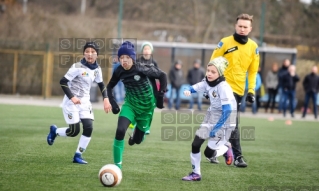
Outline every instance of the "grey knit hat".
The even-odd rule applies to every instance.
[[[224,75],[224,72],[227,67],[229,63],[226,58],[225,58],[221,56],[219,57],[217,57],[212,60],[208,63],[208,66],[214,65],[217,69],[220,76]]]

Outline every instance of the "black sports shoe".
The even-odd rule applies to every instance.
[[[128,144],[131,146],[133,146],[135,143],[133,139],[133,138],[134,137],[129,134]]]
[[[247,167],[247,164],[244,160],[243,156],[240,156],[236,157],[236,158],[234,162],[234,164],[237,168],[238,167],[244,168]]]
[[[211,158],[206,158],[210,163],[219,164],[219,162],[217,158],[218,157],[213,157]]]

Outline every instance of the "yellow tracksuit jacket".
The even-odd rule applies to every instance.
[[[255,42],[248,38],[248,42],[245,44],[241,44],[234,40],[233,34],[222,39],[218,44],[217,48],[213,52],[210,60],[220,56],[224,57],[228,60],[229,64],[224,73],[225,78],[231,87],[234,93],[239,94],[237,95],[243,96],[245,91],[246,78],[246,74],[248,71],[248,92],[255,94],[256,79],[256,75],[258,71],[259,65],[259,53],[258,46]]]

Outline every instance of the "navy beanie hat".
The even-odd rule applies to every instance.
[[[123,55],[127,55],[135,61],[136,59],[136,54],[134,46],[130,41],[125,41],[121,46],[118,51],[118,57],[121,57]]]
[[[99,52],[99,48],[96,43],[92,42],[87,42],[84,46],[83,50],[83,54],[85,52],[86,48],[93,48],[97,53],[98,56]]]

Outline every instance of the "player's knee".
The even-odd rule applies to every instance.
[[[195,138],[192,143],[192,153],[198,153],[200,152],[200,148],[202,144],[205,140],[202,139],[197,136],[195,136]]]
[[[125,117],[120,116],[118,122],[118,124],[116,132],[115,139],[119,140],[123,140],[125,136],[126,131],[131,122]]]
[[[82,120],[83,127],[83,131],[82,135],[86,136],[87,137],[91,137],[92,132],[93,130],[93,126],[92,119],[82,119],[81,122]]]
[[[116,139],[119,140],[123,140],[125,136],[126,130],[126,128],[121,127],[123,126],[118,126],[116,132]]]
[[[66,135],[70,137],[74,137],[78,135],[80,131],[80,124],[79,122],[75,124],[70,124],[68,129],[66,131]]]
[[[207,158],[211,158],[215,156],[216,156],[216,150],[211,149],[207,146],[204,152],[204,154]]]

